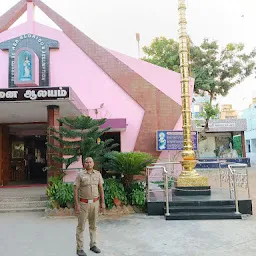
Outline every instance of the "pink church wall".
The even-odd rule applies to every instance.
[[[126,131],[122,134],[121,145],[121,151],[133,151],[144,113],[143,109],[123,90],[88,57],[62,32],[37,23],[35,23],[35,34],[53,39],[58,40],[60,44],[60,50],[51,50],[50,67],[51,86],[71,86],[80,99],[89,110],[97,108],[104,102],[104,107],[99,111],[98,118],[126,118],[128,125]],[[92,116],[92,111],[88,111]]]
[[[180,74],[176,72],[163,68],[141,60],[116,52],[111,50],[110,52],[126,64],[152,84],[172,99],[176,102],[181,105],[181,91],[180,82]],[[190,96],[193,92],[194,83],[194,79],[191,78],[190,83]]]
[[[133,58],[124,54],[119,53],[111,50],[111,53],[114,55],[130,67],[136,72],[142,76],[176,102],[181,105],[182,104],[181,99],[181,87],[176,85],[180,84],[180,74],[176,72],[171,71],[167,69],[159,67],[147,62]],[[168,161],[169,155],[168,151],[162,151],[159,157],[158,162],[164,162]],[[170,157],[171,161],[180,160],[181,154],[177,151],[170,151]],[[190,80],[190,99],[192,104],[192,98],[194,86],[194,80],[192,77]],[[182,117],[181,115],[178,121],[175,126],[174,130],[182,130]],[[175,165],[175,175],[179,175],[181,170],[181,166]],[[155,169],[157,170],[152,170],[152,175],[159,176],[159,169]]]
[[[50,67],[51,72],[50,76],[51,86],[71,86],[72,88],[89,111],[90,116],[94,118],[126,118],[128,126],[125,132],[122,132],[121,139],[121,151],[132,151],[134,148],[144,113],[143,109],[123,90],[88,57],[62,32],[57,30],[51,29],[41,24],[35,23],[35,34],[54,39],[59,41],[60,45],[60,50],[51,50]],[[70,170],[65,177],[65,182],[73,181],[76,175],[77,170]],[[81,161],[79,161],[70,166],[69,168],[81,168],[82,166]],[[96,117],[93,109],[98,108],[104,102],[104,107],[98,111],[99,113]]]
[[[71,86],[74,91],[79,97],[89,111],[89,114],[94,118],[126,118],[128,125],[126,131],[121,133],[121,151],[132,151],[134,148],[144,113],[143,109],[123,90],[88,57],[61,31],[53,29],[33,21],[32,6],[29,6],[28,23],[23,24],[0,34],[0,42],[5,41],[26,33],[32,33],[53,39],[58,40],[60,44],[60,49],[56,50],[51,50],[50,67],[50,86]],[[179,86],[176,85],[180,83],[180,74],[156,66],[116,52],[112,51],[110,52],[125,63],[176,102],[181,105],[181,91]],[[1,68],[0,79],[0,88],[8,88],[8,52],[0,51],[0,64]],[[159,161],[168,159],[168,152],[162,152],[160,156]],[[175,130],[181,130],[182,122],[181,117],[175,126]],[[104,102],[104,107],[99,110],[99,114],[96,116],[93,110],[99,107]],[[71,166],[70,168],[81,168],[81,161]],[[73,180],[75,173],[70,173],[68,180]],[[192,96],[193,88],[193,80],[191,80],[190,93]],[[174,155],[178,152],[171,152]]]
[[[0,42],[8,40],[28,32],[53,39],[58,40],[60,44],[60,49],[56,50],[51,50],[50,67],[50,82],[51,86],[71,86],[80,99],[89,110],[97,108],[104,102],[104,107],[99,111],[98,118],[127,118],[127,128],[125,132],[122,132],[121,143],[121,151],[132,151],[134,148],[144,113],[143,109],[123,90],[106,74],[88,57],[62,32],[37,23],[33,25],[25,23],[10,30],[8,30],[0,34]],[[8,88],[8,83],[7,79],[8,75],[8,52],[0,51],[0,64],[1,68],[0,81],[1,88]],[[90,111],[93,118],[94,116],[92,111]]]
[[[59,41],[60,45],[60,49],[56,50],[51,50],[50,67],[50,86],[71,86],[74,91],[79,97],[88,110],[98,108],[104,102],[104,107],[99,111],[98,118],[126,118],[127,122],[127,128],[125,132],[122,132],[121,141],[121,151],[133,151],[144,114],[144,110],[122,89],[106,74],[88,57],[62,32],[34,22],[33,25],[26,23],[6,31],[0,34],[0,42],[2,42],[27,33],[33,33],[45,37]],[[0,51],[0,64],[1,68],[0,79],[0,88],[8,88],[8,52]],[[81,167],[81,161],[69,167],[72,168]],[[92,117],[95,117],[93,111],[89,111]]]

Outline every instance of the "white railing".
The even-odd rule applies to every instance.
[[[147,197],[149,201],[150,199],[150,189],[149,185],[150,181],[150,173],[149,175],[150,170],[161,169],[162,169],[162,176],[154,176],[154,178],[163,178],[164,184],[164,189],[159,189],[159,191],[164,191],[165,193],[166,212],[165,215],[168,216],[170,215],[169,210],[169,191],[168,187],[169,177],[168,173],[165,167],[166,166],[162,166],[158,165],[160,166],[149,166],[146,168],[147,186]],[[156,191],[155,189],[154,191]]]
[[[238,163],[234,164],[229,164],[228,167],[229,173],[229,177],[228,182],[229,180],[230,198],[233,200],[235,200],[236,212],[237,213],[239,213],[238,194],[238,192],[237,188],[239,187],[248,189],[247,190],[249,200],[250,198],[250,191],[249,184],[248,171],[247,164],[243,164]],[[234,169],[239,169],[244,169],[247,171],[244,173],[239,173]]]
[[[229,186],[230,199],[235,201],[236,213],[239,213],[238,196],[238,187],[242,188],[247,189],[247,195],[250,200],[250,190],[249,183],[248,168],[247,164],[235,163],[227,162],[223,162],[215,161],[219,166],[215,172],[220,173],[216,176],[219,176],[220,182],[219,184],[222,189],[223,182],[227,182]],[[162,170],[162,176],[152,176],[155,178],[163,181],[163,189],[154,189],[154,191],[160,191],[164,192],[165,197],[166,211],[165,215],[168,216],[169,214],[169,179],[174,176],[174,166],[178,164],[179,166],[181,162],[175,161],[171,161],[167,162],[163,162],[153,163],[153,165],[146,168],[147,186],[147,197],[150,202],[150,185],[149,187],[150,179],[150,170],[154,170],[158,169]],[[170,173],[168,173],[168,165],[172,165],[172,169]],[[224,163],[228,168],[223,168]],[[243,171],[237,172],[238,169]],[[211,172],[214,172],[212,169]]]
[[[149,187],[150,179],[150,170],[161,169],[162,171],[162,176],[154,176],[154,178],[161,178],[161,179],[163,182],[164,188],[162,189],[157,189],[159,190],[154,189],[154,191],[163,191],[165,195],[165,199],[166,209],[165,215],[168,216],[170,215],[169,210],[169,179],[173,176],[174,172],[174,166],[178,164],[180,165],[182,163],[175,161],[171,161],[167,162],[161,162],[153,163],[152,166],[148,166],[146,169],[147,185],[147,197],[149,202],[150,200],[150,185]],[[167,167],[168,169],[167,165],[172,165],[171,171],[170,175],[168,172]]]

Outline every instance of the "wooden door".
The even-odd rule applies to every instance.
[[[8,126],[4,125],[0,125],[0,185],[6,185],[9,183],[10,177],[9,162],[10,164],[9,151],[9,133]]]

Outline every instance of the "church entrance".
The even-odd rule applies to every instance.
[[[38,135],[28,135],[24,134],[25,127],[22,128],[13,126],[14,127],[10,127],[9,147],[10,157],[10,180],[9,185],[15,185],[38,184],[47,184],[47,163],[46,159],[47,149],[46,143],[47,139],[46,135],[44,135],[42,130]],[[44,128],[46,133],[46,128],[44,125],[39,128]],[[17,135],[17,130],[21,131]],[[12,131],[16,131],[15,133]]]
[[[103,141],[110,139],[114,140],[113,141],[110,145],[114,144],[118,144],[118,146],[112,150],[116,151],[121,152],[121,136],[120,132],[107,132],[103,134],[100,139]],[[101,172],[104,179],[107,178],[114,177],[112,176],[119,177],[120,175],[120,173],[116,173],[110,170],[105,170],[107,169],[102,168]]]

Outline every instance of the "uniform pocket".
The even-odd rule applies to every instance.
[[[92,183],[93,185],[97,185],[99,182],[99,181],[98,177],[93,177],[92,179]]]
[[[87,185],[90,184],[90,179],[86,177],[83,177],[81,178],[82,182],[83,185]]]

